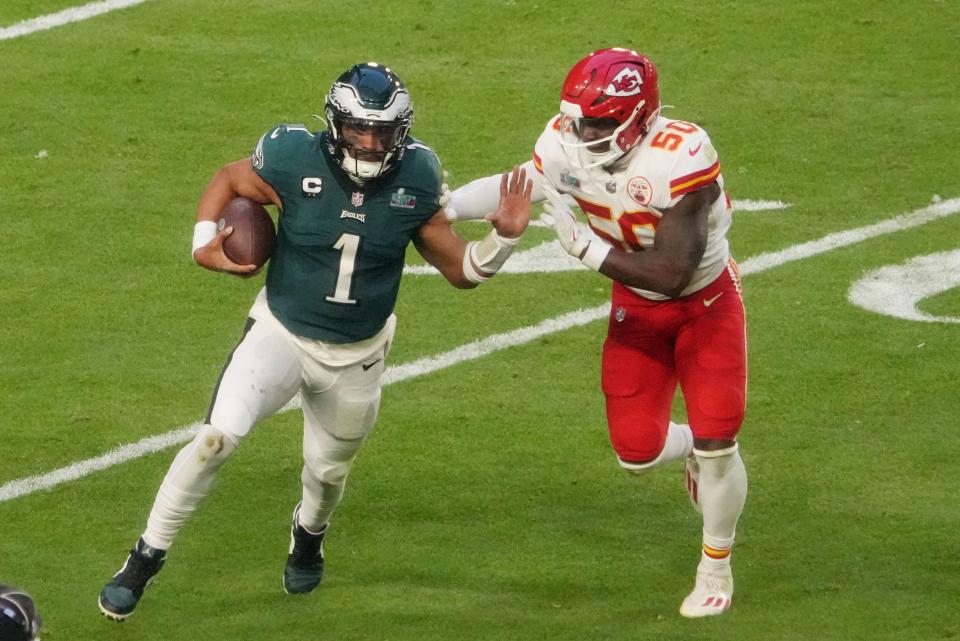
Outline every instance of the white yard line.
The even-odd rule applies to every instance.
[[[783,264],[854,244],[875,237],[912,228],[940,218],[960,212],[960,197],[935,203],[921,209],[906,213],[878,223],[847,231],[832,233],[820,239],[796,245],[780,251],[766,253],[750,258],[739,265],[742,273],[758,272]]]
[[[731,212],[745,212],[768,211],[781,210],[789,208],[791,204],[780,201],[772,200],[731,200]],[[543,228],[547,226],[537,218],[532,218],[529,224],[530,227],[538,227]],[[485,222],[483,218],[464,222]]]
[[[608,306],[604,305],[593,309],[576,311],[543,321],[537,325],[487,337],[461,346],[449,351],[401,365],[388,367],[383,375],[383,384],[388,385],[421,376],[444,369],[459,363],[478,359],[494,352],[529,342],[539,337],[591,322],[605,315]],[[94,473],[189,441],[202,423],[197,422],[156,436],[149,437],[135,443],[121,446],[96,457],[76,462],[48,473],[10,481],[0,486],[0,503],[86,477]],[[298,395],[280,411],[284,412],[301,407]]]
[[[588,309],[576,311],[543,321],[537,325],[491,336],[434,356],[424,358],[405,364],[389,367],[384,374],[384,384],[388,385],[432,373],[460,363],[478,359],[497,351],[524,344],[546,335],[583,325],[605,317],[610,309],[608,303]],[[801,244],[779,251],[761,254],[746,260],[740,266],[742,274],[758,273],[789,262],[811,257],[875,237],[907,229],[960,212],[960,198],[945,201],[868,226],[827,235],[821,239]],[[114,449],[97,457],[80,461],[48,473],[10,481],[0,486],[0,503],[88,476],[93,473],[167,448],[188,441],[198,428],[199,422]],[[285,407],[283,412],[300,406],[296,399]]]
[[[100,2],[93,2],[77,7],[73,7],[54,13],[23,21],[7,27],[0,28],[0,41],[11,39],[75,22],[85,20],[112,11],[144,3],[147,0],[105,0]]]
[[[200,424],[196,423],[192,425],[143,439],[135,443],[121,446],[96,457],[76,462],[48,473],[15,480],[0,486],[0,502],[6,501],[38,491],[52,488],[64,483],[80,479],[93,473],[167,448],[190,440]]]
[[[733,200],[731,203],[733,212],[745,211],[750,212],[757,211],[780,210],[790,207],[790,204],[779,201],[755,200]]]

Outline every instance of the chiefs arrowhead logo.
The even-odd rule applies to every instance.
[[[612,96],[632,96],[640,93],[643,86],[643,78],[638,68],[631,66],[624,68],[617,74],[604,91],[605,95]]]
[[[652,200],[653,192],[651,184],[645,177],[638,176],[630,179],[627,184],[626,191],[631,198],[639,204],[644,206],[649,205]]]

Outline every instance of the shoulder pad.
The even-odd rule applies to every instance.
[[[271,139],[279,138],[282,135],[290,133],[298,132],[302,135],[305,135],[313,139],[314,134],[307,129],[303,124],[280,124],[269,133]]]
[[[427,191],[440,191],[441,179],[440,161],[434,150],[427,145],[412,137],[408,137],[405,143],[403,156],[399,164],[398,170],[404,181],[411,180],[417,183]]]
[[[264,168],[265,156],[264,149],[265,145],[272,149],[287,147],[291,143],[295,143],[299,141],[311,141],[315,138],[315,134],[311,132],[302,124],[280,124],[262,135],[258,142],[252,155],[252,161],[254,168],[258,170]]]
[[[425,153],[429,156],[439,165],[439,158],[436,153],[432,148],[418,140],[408,136],[405,146],[405,149],[414,153],[418,150]]]

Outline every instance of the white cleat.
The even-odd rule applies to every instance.
[[[695,588],[684,600],[679,610],[681,615],[688,618],[696,618],[719,615],[731,607],[734,584],[731,570],[728,563],[718,568],[708,568],[701,563],[697,573]]]
[[[698,513],[703,513],[699,504],[698,489],[700,470],[698,462],[695,455],[691,453],[685,458],[685,484],[691,504]]]

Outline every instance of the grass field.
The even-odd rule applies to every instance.
[[[166,567],[132,619],[118,626],[98,615],[96,595],[139,535],[174,448],[116,465],[75,481],[0,501],[0,579],[33,593],[45,619],[43,641],[92,640],[671,640],[931,640],[960,638],[960,504],[957,363],[960,358],[960,325],[911,321],[864,310],[848,302],[847,292],[867,271],[958,248],[960,216],[944,217],[747,275],[744,282],[750,332],[750,397],[740,440],[751,486],[734,556],[736,607],[715,621],[684,621],[676,609],[691,586],[699,552],[699,518],[688,508],[679,466],[638,480],[619,471],[607,441],[598,373],[605,323],[596,321],[385,387],[380,424],[360,455],[327,542],[327,575],[320,590],[304,598],[289,598],[280,587],[291,510],[299,495],[300,415],[290,411],[263,422],[223,471],[217,489],[177,539]],[[372,59],[389,64],[406,80],[417,113],[414,134],[437,150],[454,186],[526,159],[545,121],[556,111],[560,83],[571,64],[594,48],[619,44],[643,50],[658,64],[668,115],[702,123],[718,148],[731,198],[788,202],[787,210],[736,213],[730,237],[740,261],[865,226],[960,196],[960,7],[955,1],[743,2],[502,1],[361,3],[296,0],[151,0],[98,17],[0,42],[3,150],[0,166],[0,250],[6,260],[0,302],[0,488],[198,421],[260,283],[202,271],[188,257],[195,201],[210,175],[223,163],[247,155],[261,133],[278,122],[313,122],[331,81],[351,64]],[[393,366],[606,302],[610,285],[594,272],[503,274],[474,292],[457,292],[434,276],[407,276],[401,289]],[[0,27],[70,7],[76,0],[3,0]],[[958,288],[948,286],[919,304],[929,314],[960,318]],[[531,228],[520,247],[527,251],[550,239],[549,229]],[[461,224],[463,235],[479,237],[483,225]]]

